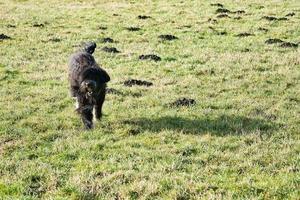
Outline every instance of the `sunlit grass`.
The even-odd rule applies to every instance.
[[[0,40],[0,199],[202,199],[299,199],[299,162],[300,100],[299,87],[300,67],[299,48],[284,48],[277,44],[265,44],[266,39],[278,38],[284,41],[300,44],[300,18],[298,1],[222,1],[225,8],[231,11],[244,10],[244,14],[228,13],[229,17],[217,18],[217,6],[212,6],[210,1],[68,1],[0,0],[0,33],[12,38]],[[104,106],[104,116],[101,122],[97,122],[94,130],[88,132],[83,130],[83,125],[74,109],[74,104],[68,92],[67,65],[69,55],[75,51],[80,42],[95,40],[98,46],[94,55],[97,61],[112,76],[108,86],[119,91],[115,94],[108,94]],[[126,87],[123,83],[130,78],[151,81],[154,86],[146,87],[140,86]],[[171,103],[182,97],[194,99],[196,104],[189,107],[171,107]],[[139,55],[154,54],[161,57],[162,61],[139,60]],[[285,20],[269,21],[262,16],[285,17],[288,13],[296,13]],[[163,42],[158,36],[163,34],[172,34],[179,39]],[[117,48],[120,52],[116,54],[106,53],[101,50],[104,46]],[[104,37],[112,38],[114,43],[100,43]],[[139,27],[139,31],[128,31],[127,27]],[[250,33],[248,37],[237,37],[241,33]],[[151,16],[146,19],[138,19],[139,15]]]

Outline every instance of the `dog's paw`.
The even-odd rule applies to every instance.
[[[93,123],[91,122],[87,122],[83,125],[85,125],[85,129],[88,130],[93,129]]]

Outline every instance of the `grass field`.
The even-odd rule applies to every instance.
[[[0,199],[216,199],[299,199],[300,195],[300,58],[300,4],[299,0],[279,0],[219,1],[225,6],[210,4],[214,1],[133,1],[114,1],[96,0],[82,1],[60,0],[0,0]],[[104,116],[101,122],[97,122],[93,131],[85,131],[79,117],[74,110],[74,103],[68,92],[67,69],[68,58],[84,41],[96,41],[98,46],[94,55],[98,63],[105,68],[112,78],[107,87],[114,89],[115,93],[109,93],[104,104]],[[154,83],[151,87],[139,86],[127,87],[122,83],[129,79],[139,79]],[[182,97],[195,99],[196,105],[172,107],[171,103]],[[139,55],[154,54],[161,57],[160,61],[140,60]],[[174,35],[178,39],[165,41],[158,37],[164,34]],[[102,47],[116,47],[119,53],[103,52]],[[102,42],[107,37],[113,39],[112,43]]]

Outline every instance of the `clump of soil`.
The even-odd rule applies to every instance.
[[[11,39],[11,37],[4,34],[0,34],[0,40]]]
[[[107,37],[106,38],[102,38],[101,41],[103,43],[112,43],[115,41],[111,38]]]
[[[54,42],[61,42],[61,39],[57,38],[52,38],[47,41]]]
[[[147,19],[152,17],[144,15],[140,15],[139,14],[138,19]]]
[[[238,17],[234,17],[235,20],[239,20],[243,18],[239,16]]]
[[[239,10],[231,12],[233,14],[243,14],[247,13],[243,10]]]
[[[284,21],[289,19],[285,17],[276,18],[278,17],[270,16],[265,16],[261,18],[264,19],[265,19],[269,21]]]
[[[285,21],[289,19],[285,17],[281,17],[276,20],[281,21]]]
[[[269,16],[263,16],[262,19],[265,19],[271,21],[277,20],[277,17]]]
[[[16,28],[16,26],[11,24],[8,24],[7,27],[10,28]]]
[[[218,8],[216,11],[216,13],[231,13],[231,11],[227,9],[223,8]]]
[[[160,39],[164,40],[168,40],[169,41],[178,39],[179,38],[173,35],[167,34],[166,35],[162,35],[158,36]]]
[[[272,38],[265,41],[266,44],[272,44],[285,42],[280,39],[276,38]]]
[[[139,56],[139,59],[142,60],[150,60],[157,61],[161,61],[161,58],[158,56],[153,54],[149,54],[147,55],[143,55]]]
[[[290,12],[292,13],[288,13],[288,14],[284,16],[289,17],[295,16],[295,13],[294,12]]]
[[[297,48],[298,46],[298,44],[289,42],[283,42],[280,46],[280,47],[287,48]]]
[[[44,27],[45,25],[41,23],[37,23],[32,25],[34,26],[32,27]]]
[[[138,27],[127,27],[126,29],[129,31],[137,31],[142,30]]]
[[[265,28],[261,27],[257,29],[260,31],[268,32],[269,30]]]
[[[148,87],[153,85],[153,83],[147,81],[132,79],[128,79],[130,80],[126,80],[124,83],[125,86],[132,87],[134,85],[144,86]]]
[[[256,9],[262,9],[266,7],[262,5],[257,5],[256,7],[255,5]]]
[[[186,106],[191,106],[196,104],[196,101],[194,99],[184,98],[186,97],[178,99],[176,101],[170,104],[171,107],[175,107]]]
[[[28,156],[29,161],[30,160],[33,160],[39,157],[35,154],[31,154],[29,155]]]
[[[219,7],[223,8],[225,6],[223,4],[219,3],[212,3],[209,5]]]
[[[227,32],[226,31],[222,31],[220,32],[216,32],[217,35],[227,35]]]
[[[104,47],[103,46],[102,51],[110,53],[119,53],[121,52],[114,47]]]
[[[231,18],[229,15],[225,14],[220,14],[215,17],[220,18],[227,18],[225,17],[230,18]]]
[[[298,44],[290,42],[286,42],[282,40],[277,38],[272,38],[274,39],[269,39],[264,42],[267,44],[278,44],[279,42],[280,46],[280,47],[287,48],[297,48],[298,46]]]
[[[249,52],[250,52],[250,49],[246,48],[242,50],[240,51],[242,52],[246,52],[244,53]]]
[[[243,10],[231,11],[229,9],[223,8],[223,6],[219,8],[215,11],[217,14],[220,13],[224,14],[225,13],[240,14],[242,14],[247,13]]]
[[[113,88],[106,88],[106,94],[113,94],[120,95],[123,93]]]
[[[254,36],[254,34],[245,32],[246,33],[240,33],[235,36],[237,37],[243,37]]]

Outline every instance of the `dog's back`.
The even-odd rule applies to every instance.
[[[96,67],[96,63],[93,56],[90,54],[86,52],[78,52],[72,55],[71,56],[69,62],[69,78],[74,79],[78,79],[79,74],[86,68],[92,67]]]
[[[69,69],[69,73],[68,76],[70,83],[71,87],[79,87],[79,83],[78,82],[81,72],[87,68],[93,67],[97,68],[99,67],[96,62],[92,54],[94,51],[96,47],[96,44],[94,43],[88,43],[82,50],[71,55],[68,65]]]

